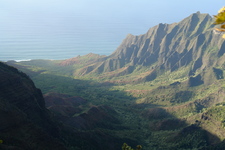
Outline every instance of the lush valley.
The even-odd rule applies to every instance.
[[[218,32],[214,30],[213,18],[206,14],[201,14],[197,12],[186,18],[180,22],[171,24],[160,24],[152,28],[145,34],[137,36],[129,34],[124,40],[115,52],[108,56],[103,56],[95,54],[89,54],[65,60],[35,60],[20,62],[8,61],[7,64],[15,67],[28,75],[34,82],[35,86],[41,89],[45,99],[45,107],[54,115],[49,119],[58,121],[58,128],[62,129],[57,139],[62,141],[60,143],[69,149],[111,149],[109,150],[121,149],[124,142],[134,147],[137,145],[142,145],[144,150],[154,149],[158,150],[171,149],[220,149],[225,145],[224,141],[225,137],[225,117],[224,113],[225,109],[225,81],[224,77],[225,63],[225,43]],[[4,135],[0,139],[4,139]]]

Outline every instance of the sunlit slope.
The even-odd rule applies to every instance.
[[[42,89],[43,93],[48,94],[53,92],[66,94],[74,96],[79,96],[89,101],[83,107],[81,112],[73,114],[76,118],[91,109],[93,105],[104,105],[112,107],[118,114],[122,127],[128,127],[129,129],[123,132],[116,129],[112,133],[125,138],[124,134],[129,135],[135,140],[140,140],[143,144],[149,148],[170,149],[178,148],[182,149],[189,148],[205,148],[213,144],[217,144],[225,138],[224,134],[224,116],[222,115],[224,107],[225,83],[224,77],[225,51],[225,43],[220,34],[214,30],[213,19],[207,14],[195,13],[179,22],[171,24],[160,24],[149,29],[148,33],[138,36],[128,35],[115,52],[108,56],[102,56],[95,54],[89,54],[65,60],[56,61],[52,60],[33,60],[25,62],[8,62],[8,64],[16,66],[31,76],[37,86]],[[62,110],[58,113],[64,113]]]

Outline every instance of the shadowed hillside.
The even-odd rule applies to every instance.
[[[56,123],[53,121],[49,112],[45,107],[44,99],[40,90],[35,87],[33,83],[27,75],[21,72],[14,68],[8,66],[0,62],[0,121],[1,119],[0,128],[0,137],[3,141],[3,144],[0,144],[0,149],[20,149],[26,150],[37,149],[41,150],[46,149],[56,149],[61,150],[66,149],[62,143],[60,139],[60,131]]]
[[[89,54],[65,60],[35,60],[20,62],[9,61],[8,64],[12,65],[25,72],[31,77],[37,87],[41,89],[45,96],[46,105],[49,110],[54,113],[55,118],[68,128],[65,131],[65,139],[71,143],[73,148],[89,149],[93,148],[98,149],[104,149],[106,146],[109,149],[118,149],[125,142],[133,147],[139,144],[143,145],[144,149],[155,149],[159,150],[170,149],[217,149],[224,146],[225,133],[224,124],[225,119],[223,114],[224,108],[225,82],[223,73],[225,69],[225,44],[219,33],[214,30],[213,21],[211,16],[197,12],[177,23],[169,24],[160,24],[150,28],[146,34],[136,36],[129,34],[117,49],[110,56],[102,56],[95,54]]]

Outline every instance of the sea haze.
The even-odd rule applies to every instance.
[[[0,47],[1,51],[0,60],[3,61],[11,60],[32,59],[64,59],[73,57],[79,55],[84,55],[91,52],[94,52],[99,54],[108,55],[113,51],[114,51],[120,42],[121,38],[115,37],[117,36],[113,30],[113,28],[109,29],[106,29],[100,26],[96,28],[96,25],[88,26],[87,27],[83,26],[81,31],[81,27],[77,27],[82,23],[76,23],[81,20],[77,20],[79,17],[68,14],[68,15],[63,14],[63,15],[58,14],[50,15],[49,13],[35,14],[30,18],[30,14],[20,14],[25,12],[19,12],[18,14],[13,16],[13,19],[8,18],[4,18],[3,23],[6,22],[8,23],[4,26],[4,24],[0,25]],[[82,24],[88,24],[88,20],[84,20]],[[101,31],[104,30],[111,30],[111,32],[107,31]],[[111,39],[114,37],[114,40]],[[41,17],[45,17],[44,19]],[[44,15],[47,14],[48,16]]]
[[[66,2],[58,1],[55,3],[47,3],[51,1],[45,1],[41,0],[39,4],[38,1],[30,2],[26,1],[22,2],[14,1],[13,5],[7,4],[1,6],[1,0],[0,3],[0,61],[15,60],[40,59],[65,59],[90,53],[94,53],[104,55],[109,55],[115,50],[126,36],[128,34],[132,32],[133,34],[138,33],[145,33],[150,25],[142,23],[140,26],[140,21],[132,19],[134,18],[121,15],[114,15],[114,10],[107,11],[107,7],[98,8],[96,3],[84,5],[86,6],[77,6],[75,2]],[[68,4],[74,5],[72,7]]]
[[[198,2],[194,1],[195,5],[190,1],[179,1],[175,0],[167,1],[166,0],[158,1],[140,0],[142,1],[130,0],[125,0],[121,1],[115,0],[96,0],[94,1],[88,0],[11,0],[0,0],[0,61],[28,59],[65,59],[80,55],[84,55],[89,53],[93,53],[107,55],[111,54],[119,45],[126,36],[128,34],[138,35],[146,33],[148,29],[160,23],[169,23],[178,22],[193,13],[198,11],[205,13],[216,14],[218,9],[219,9],[223,6],[224,2],[220,1],[212,6],[210,1],[199,0]]]

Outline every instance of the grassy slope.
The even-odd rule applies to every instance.
[[[223,101],[218,93],[220,91],[224,89],[224,79],[217,81],[209,86],[205,86],[203,85],[191,88],[186,85],[187,77],[184,75],[187,74],[186,68],[179,69],[179,70],[172,73],[166,73],[156,78],[156,80],[148,82],[144,82],[137,84],[132,82],[129,84],[121,82],[114,82],[123,79],[131,81],[145,73],[149,69],[140,66],[131,74],[125,76],[112,78],[113,79],[99,78],[99,76],[73,76],[74,70],[79,69],[80,65],[59,66],[60,61],[38,60],[17,63],[24,72],[29,74],[34,81],[37,87],[41,89],[43,93],[55,92],[68,94],[69,95],[80,96],[89,101],[88,105],[98,105],[105,104],[113,107],[120,115],[118,116],[122,122],[123,126],[130,127],[126,130],[108,130],[107,132],[119,137],[129,138],[139,140],[141,144],[145,146],[145,149],[162,147],[160,149],[168,148],[181,147],[186,142],[182,141],[176,141],[175,139],[183,128],[191,124],[196,124],[196,120],[201,120],[199,126],[223,140],[224,137],[222,133],[224,132],[223,125],[224,120],[223,115],[220,115],[224,108],[223,104],[214,107],[214,105]],[[165,129],[162,127],[167,123],[174,119],[182,120],[186,123],[181,124],[175,129],[171,128]],[[202,119],[202,115],[210,115],[216,116],[216,124],[212,124],[212,121]],[[203,131],[196,131],[196,134],[193,129],[193,135],[204,135]],[[204,142],[204,137],[200,137],[198,142]],[[171,84],[179,81],[180,84],[172,85]],[[195,138],[199,136],[195,136],[193,137],[187,137],[187,139]],[[215,139],[211,139],[212,143],[216,141]],[[212,131],[212,127],[218,129]],[[208,99],[212,100],[209,104]],[[191,147],[198,147],[198,143],[197,145]],[[222,91],[220,95],[224,95]],[[204,144],[199,145],[204,146]]]

